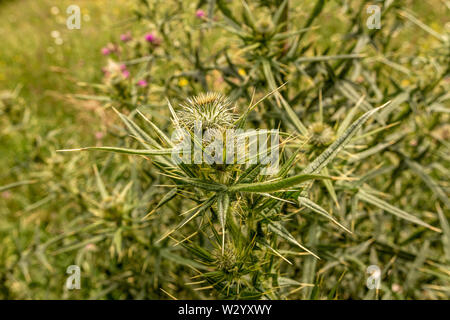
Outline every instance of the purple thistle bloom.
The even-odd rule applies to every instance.
[[[120,40],[123,42],[127,42],[133,39],[132,38],[132,37],[130,32],[126,32],[128,33],[123,34],[120,36]]]
[[[148,84],[146,80],[142,79],[143,80],[139,80],[137,83],[138,86],[143,87],[147,87]]]
[[[112,52],[111,51],[109,48],[105,47],[101,49],[101,53],[104,55],[108,55]]]
[[[145,35],[145,40],[151,43],[155,42],[157,38],[155,34],[153,33],[149,33]]]
[[[130,72],[128,70],[124,70],[123,72],[122,70],[122,74],[125,79],[126,79],[130,76]]]
[[[201,19],[205,17],[206,15],[204,11],[205,10],[200,9],[196,11],[196,17]]]
[[[2,198],[7,199],[11,198],[11,192],[7,191],[5,191],[1,193],[2,197]]]

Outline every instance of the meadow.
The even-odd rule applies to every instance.
[[[67,28],[69,0],[0,0],[0,175],[0,299],[446,299],[450,298],[449,152],[450,132],[450,2],[446,0],[420,1],[274,0],[240,1],[81,0],[74,3],[80,7],[80,29]],[[196,121],[202,121],[200,132],[224,138],[226,130],[278,130],[279,170],[266,175],[267,163],[230,161],[223,163],[187,163],[174,161],[174,131],[183,128],[187,139],[205,151],[209,145],[195,139]],[[68,286],[68,266],[80,268],[80,289]],[[367,9],[372,5],[379,9],[379,28],[373,11]]]

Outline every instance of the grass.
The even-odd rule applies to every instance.
[[[0,29],[3,45],[0,55],[0,90],[17,90],[21,101],[16,120],[20,125],[9,127],[12,123],[6,121],[7,127],[3,127],[0,148],[0,167],[5,168],[0,175],[1,185],[8,185],[29,176],[31,182],[22,187],[17,187],[4,192],[5,197],[13,193],[12,199],[6,204],[4,198],[0,210],[3,218],[1,241],[4,247],[12,240],[6,235],[11,229],[20,228],[23,241],[28,242],[28,236],[34,232],[33,223],[44,224],[51,220],[57,225],[66,223],[68,217],[60,216],[54,211],[60,198],[53,193],[60,189],[61,173],[68,166],[55,156],[55,150],[66,144],[69,140],[95,142],[95,132],[104,131],[104,114],[97,103],[81,103],[66,96],[84,90],[77,85],[78,82],[98,82],[101,75],[99,69],[102,63],[102,57],[99,53],[102,45],[117,36],[117,21],[121,20],[128,7],[125,1],[108,1],[109,10],[105,11],[106,1],[80,1],[83,17],[81,30],[68,30],[65,26],[65,8],[73,2],[61,1],[55,6],[55,1],[11,1],[1,4],[1,19],[5,22]],[[31,292],[26,294],[22,292],[18,297],[27,298],[38,297]],[[56,30],[63,43],[57,44],[53,35]],[[47,231],[57,232],[58,227]],[[44,295],[39,297],[58,297]],[[35,282],[42,283],[42,279]],[[53,179],[53,183],[47,179]]]

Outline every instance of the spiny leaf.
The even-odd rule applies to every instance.
[[[442,239],[442,243],[447,261],[450,262],[450,226],[448,220],[444,214],[438,203],[436,206],[440,222],[443,232]]]
[[[416,283],[419,276],[419,271],[422,267],[427,257],[429,249],[429,240],[425,240],[423,245],[416,257],[409,271],[405,280],[404,284],[407,290],[410,289],[414,288]]]
[[[312,257],[305,257],[304,262],[302,268],[302,283],[315,283],[314,279],[316,276],[317,260]],[[319,226],[315,223],[310,226],[308,233],[308,247],[315,247],[319,239],[321,231]],[[309,287],[305,288],[303,295],[305,299],[310,299],[315,296],[315,291],[317,291],[317,283],[313,288]]]
[[[437,232],[443,232],[438,228],[434,227],[424,222],[418,218],[407,212],[395,207],[384,201],[368,193],[361,189],[360,189],[357,195],[359,199],[374,205],[381,209],[382,209],[398,217],[411,222],[425,227]]]
[[[365,97],[364,95],[360,97],[360,98],[356,103],[354,107],[348,112],[347,113],[344,119],[340,125],[336,133],[338,137],[341,136],[348,127],[350,124],[353,118],[357,112],[362,102],[364,101]]]
[[[304,135],[308,135],[308,130],[301,121],[288,103],[281,95],[277,90],[276,94],[276,98],[280,101],[287,113],[290,121],[291,121],[295,128],[299,132]],[[270,64],[268,60],[263,60],[263,71],[270,88],[274,91],[276,88],[275,79],[271,70]]]
[[[170,100],[167,99],[168,106],[172,116],[172,120],[177,129],[181,128],[180,123],[180,122],[176,113],[170,101]]]
[[[241,129],[243,128],[249,114],[253,109],[263,101],[273,94],[277,92],[288,83],[286,82],[274,89],[256,102],[257,103],[252,103],[253,101],[251,101],[251,103],[245,111],[235,122],[234,124],[236,128]],[[256,92],[252,93],[255,94],[255,93]],[[253,96],[252,99],[253,100]]]
[[[367,112],[363,115],[357,120],[332,144],[323,152],[312,162],[305,168],[302,171],[303,174],[316,173],[320,171],[323,168],[337,155],[339,151],[343,149],[360,127],[375,113],[389,104],[391,102],[388,102],[383,105]]]
[[[224,0],[217,0],[217,6],[224,16],[225,20],[234,28],[238,30],[240,30],[241,29],[239,21],[234,17],[231,11],[227,6],[225,2],[227,2]]]
[[[240,184],[233,185],[228,187],[229,192],[274,192],[282,190],[288,188],[293,187],[303,182],[315,179],[330,179],[331,177],[321,175],[313,174],[301,174],[295,176],[278,180],[272,181],[268,181],[256,183]]]
[[[301,149],[302,148],[298,148],[289,158],[283,165],[280,169],[277,176],[283,178],[288,174],[290,169],[291,169],[298,154],[300,153]]]
[[[124,123],[130,132],[134,135],[139,138],[138,141],[146,147],[151,146],[159,146],[159,144],[144,131],[142,129],[126,116],[118,111],[114,108],[113,109]]]
[[[313,9],[313,10],[309,16],[307,22],[305,23],[305,27],[309,27],[316,18],[321,12],[323,9],[325,4],[325,0],[317,0],[314,8]]]
[[[85,151],[94,150],[112,152],[124,154],[130,154],[147,156],[152,155],[168,155],[172,154],[172,149],[133,149],[114,147],[85,147],[83,148],[71,149],[57,150],[57,152],[64,152]]]
[[[171,177],[175,180],[176,180],[181,183],[186,184],[203,189],[209,191],[216,191],[218,192],[227,190],[227,187],[225,185],[221,184],[211,181],[203,180],[194,178],[178,177]]]
[[[248,22],[250,27],[255,28],[255,19],[251,10],[247,4],[244,0],[241,0],[244,10],[244,14],[247,19],[247,23]]]
[[[25,181],[20,181],[9,184],[8,185],[0,186],[0,192],[6,191],[6,190],[21,186],[26,185],[33,184],[37,182],[37,180],[23,180]]]
[[[77,241],[66,246],[58,249],[52,252],[53,255],[57,255],[63,253],[75,250],[84,247],[89,244],[93,244],[97,242],[99,242],[105,239],[107,235],[98,235],[80,242],[81,241]]]
[[[118,255],[120,256],[122,252],[122,228],[119,228],[115,231],[112,242],[115,248]]]
[[[249,181],[253,181],[258,175],[261,169],[263,163],[259,162],[258,163],[250,165],[239,177],[239,178],[237,181],[237,183],[245,182]]]
[[[273,17],[273,21],[274,25],[278,25],[279,22],[287,5],[288,1],[289,0],[284,0],[279,6]]]
[[[211,197],[202,204],[198,209],[194,211],[189,215],[173,229],[168,232],[161,237],[157,242],[159,242],[163,240],[169,236],[171,234],[177,230],[181,228],[197,216],[197,215],[211,207],[211,206],[214,202],[218,196],[214,195]]]
[[[104,184],[100,176],[96,165],[94,165],[94,171],[96,178],[97,185],[99,189],[102,199],[103,200],[105,200],[109,196],[107,192]]]
[[[167,249],[165,249],[161,251],[161,256],[172,261],[181,265],[184,265],[195,269],[206,270],[208,268],[204,265],[189,259],[180,256],[171,252]]]
[[[176,196],[178,190],[177,188],[173,188],[167,193],[163,196],[163,197],[158,203],[155,208],[152,209],[146,216],[142,218],[143,222],[145,220],[159,208],[161,207],[171,200]]]
[[[292,262],[291,262],[286,258],[279,252],[273,248],[268,244],[264,241],[262,240],[258,240],[259,243],[263,246],[267,248],[272,251],[276,255],[291,265],[292,265]]]
[[[298,199],[300,204],[321,215],[332,221],[334,223],[345,230],[347,232],[351,234],[352,232],[341,224],[335,219],[324,209],[314,202],[307,198],[300,196]]]
[[[305,57],[301,57],[297,59],[296,60],[297,63],[309,62],[326,61],[332,60],[349,59],[359,59],[364,57],[364,55],[356,53],[352,53],[354,54],[333,55],[327,56],[319,56]],[[304,30],[308,30],[310,29],[306,29]]]
[[[173,143],[165,133],[161,130],[149,119],[142,113],[138,110],[137,109],[137,113],[148,123],[149,123],[152,128],[163,140],[166,143],[171,147],[175,146],[174,145]]]
[[[224,254],[225,242],[225,230],[227,215],[228,210],[230,202],[229,194],[225,192],[221,193],[219,193],[217,201],[218,211],[218,216],[219,220],[222,230],[222,254]]]
[[[381,143],[373,147],[361,152],[352,155],[348,162],[351,163],[359,162],[364,159],[375,154],[379,153],[383,150],[391,146],[397,142],[398,141],[392,140],[394,141],[389,141],[385,143]]]
[[[400,11],[400,15],[405,18],[406,18],[436,38],[441,41],[444,42],[448,41],[448,39],[446,36],[442,35],[434,30],[412,15],[405,11]]]
[[[340,205],[338,200],[337,197],[335,189],[331,181],[326,179],[321,181],[325,186],[328,192],[335,203],[336,207],[340,209]],[[324,176],[329,176],[329,172],[327,167],[326,167],[321,170],[321,174],[326,175]]]
[[[438,183],[435,181],[426,173],[424,168],[416,162],[413,161],[408,159],[405,159],[405,160],[407,164],[424,182],[435,194],[444,204],[446,207],[450,209],[450,201],[448,197],[445,193],[440,187]]]
[[[320,258],[314,253],[299,243],[297,241],[280,223],[272,221],[273,222],[270,222],[268,226],[270,230],[284,239],[296,245],[302,249],[309,253],[315,257],[320,260]]]

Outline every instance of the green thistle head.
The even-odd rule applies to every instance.
[[[256,24],[256,29],[260,34],[264,35],[269,34],[273,31],[274,27],[273,22],[268,18],[261,18]]]
[[[201,124],[203,130],[215,129],[224,130],[232,127],[235,119],[230,107],[232,103],[228,98],[220,93],[210,92],[206,93],[202,93],[196,96],[191,97],[187,99],[187,104],[181,105],[182,109],[177,114],[181,124],[191,130],[197,125]]]
[[[309,128],[310,137],[309,137],[311,144],[318,146],[326,146],[330,144],[333,140],[334,138],[334,133],[332,129],[328,125],[318,122],[312,124]]]
[[[235,268],[237,260],[237,255],[236,251],[233,247],[227,246],[224,251],[224,253],[220,252],[222,251],[217,251],[215,257],[216,255],[216,261],[215,263],[218,269],[223,271],[226,272],[233,272]]]

